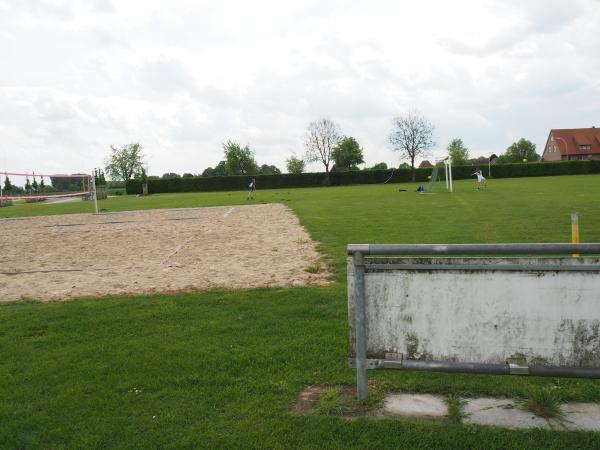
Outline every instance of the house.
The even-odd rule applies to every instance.
[[[430,168],[434,166],[428,161],[428,160],[424,160],[420,163],[419,168]]]
[[[593,127],[589,128],[569,129],[551,129],[542,156],[542,161],[580,160],[600,159],[600,128]]]

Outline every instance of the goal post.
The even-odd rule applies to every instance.
[[[35,203],[39,202],[50,203],[83,200],[94,200],[95,212],[98,213],[96,190],[94,176],[84,173],[67,174],[0,171],[0,205],[5,206],[15,203]]]
[[[452,171],[452,161],[450,157],[445,158],[436,160],[436,162],[433,168],[430,182],[428,191],[432,192],[440,178],[440,172],[443,173],[446,188],[449,193],[453,192]],[[443,172],[440,171],[443,167]]]

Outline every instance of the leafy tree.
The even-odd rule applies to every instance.
[[[106,171],[113,180],[121,180],[126,181],[132,179],[135,175],[140,173],[144,166],[144,157],[142,153],[142,146],[138,143],[130,143],[119,149],[118,149],[111,145],[111,153],[105,161],[106,167]]]
[[[6,176],[4,180],[4,191],[7,193],[11,193],[13,190],[13,186],[8,176]]]
[[[447,148],[448,154],[452,160],[452,164],[456,166],[465,165],[469,165],[469,153],[468,149],[464,146],[463,141],[459,138],[454,138],[449,144]]]
[[[344,137],[337,145],[334,149],[332,155],[337,170],[358,170],[358,164],[364,163],[363,151],[356,139],[352,137]]]
[[[140,172],[136,175],[136,179],[138,179],[142,184],[146,184],[148,180],[148,178],[146,170],[143,166],[140,170]]]
[[[172,179],[181,178],[181,176],[179,174],[175,173],[164,173],[161,178],[164,179]]]
[[[402,159],[406,159],[410,161],[410,167],[412,171],[412,181],[415,181],[415,168],[414,163],[416,158],[426,156],[428,152],[435,144],[433,137],[435,127],[423,116],[417,110],[410,110],[407,115],[398,117],[394,119],[394,129],[388,138],[394,150],[399,151]]]
[[[521,138],[519,141],[512,144],[508,147],[506,152],[498,158],[498,162],[503,163],[515,163],[522,162],[525,160],[532,162],[540,160],[540,155],[536,153],[536,145],[527,139]]]
[[[31,185],[32,191],[33,193],[37,193],[38,191],[38,183],[34,175],[33,180],[33,181]]]
[[[146,177],[148,178],[146,179],[151,180],[157,180],[161,178],[159,176],[151,175]]]
[[[305,163],[303,159],[297,158],[295,154],[291,156],[286,160],[286,164],[287,172],[291,174],[298,174],[303,173],[305,168]]]
[[[325,167],[326,173],[329,174],[329,169],[333,156],[333,151],[342,138],[339,128],[332,120],[323,118],[310,123],[307,130],[305,141],[305,146],[306,152],[305,157],[305,161],[310,162],[322,162]]]
[[[30,181],[28,177],[26,177],[25,190],[26,193],[29,194],[31,193],[32,186]]]
[[[257,170],[257,164],[254,158],[254,154],[250,149],[248,145],[241,147],[241,145],[233,141],[227,141],[223,145],[225,160],[226,175],[247,175],[256,174]]]
[[[190,178],[195,176],[194,174],[188,173],[184,173],[182,176],[182,178]]]
[[[404,162],[399,165],[399,169],[411,169],[411,165],[406,162]]]
[[[93,172],[94,179],[96,186],[103,186],[107,185],[107,184],[104,173],[101,168],[95,168]]]
[[[258,168],[257,173],[257,174],[262,175],[270,175],[279,174],[282,172],[276,167],[277,166],[264,164]]]
[[[226,161],[220,161],[218,165],[213,169],[213,174],[212,176],[227,176]]]
[[[372,168],[371,166],[371,170],[387,170],[388,168],[387,164],[384,162],[380,162],[382,163],[375,164]]]

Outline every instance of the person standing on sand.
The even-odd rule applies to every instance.
[[[254,199],[256,190],[256,181],[253,177],[248,187],[248,191],[247,200],[252,199]]]

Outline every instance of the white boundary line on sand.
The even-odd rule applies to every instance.
[[[194,234],[180,243],[176,248],[175,250],[171,252],[168,256],[161,261],[161,265],[163,265],[167,263],[170,259],[178,253],[185,247],[193,240],[199,235],[195,234]],[[231,212],[235,209],[235,207],[231,207],[223,216],[223,218],[227,218]],[[210,228],[206,231],[210,231],[213,229],[211,228]]]

